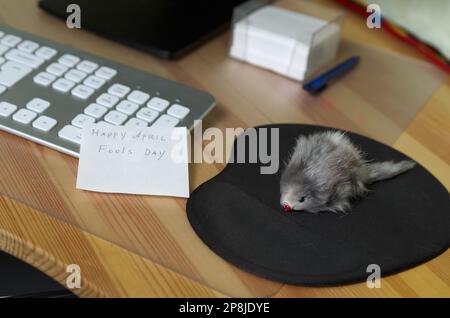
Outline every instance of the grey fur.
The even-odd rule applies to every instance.
[[[315,213],[320,211],[347,212],[350,208],[350,199],[363,196],[368,192],[366,186],[370,183],[394,177],[414,167],[415,162],[406,160],[395,163],[391,161],[371,163],[364,158],[364,154],[354,145],[344,133],[335,131],[329,131],[308,136],[300,136],[297,141],[286,167],[282,174],[280,185],[281,197],[280,204],[289,206],[294,210],[302,210]],[[303,203],[299,201],[304,197]]]

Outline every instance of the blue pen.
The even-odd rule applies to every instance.
[[[359,56],[353,56],[330,70],[316,77],[303,85],[303,89],[314,95],[318,94],[324,90],[332,79],[338,76],[343,74],[355,66],[359,62],[360,58]]]

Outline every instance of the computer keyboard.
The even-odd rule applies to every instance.
[[[125,125],[139,127],[147,127],[162,126],[167,127],[182,126],[192,129],[195,120],[203,118],[215,105],[215,99],[209,94],[181,84],[101,58],[68,46],[45,39],[0,24],[0,129],[4,130],[71,155],[78,157],[82,128],[85,124],[94,122],[104,125]]]

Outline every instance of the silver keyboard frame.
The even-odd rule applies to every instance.
[[[30,124],[25,125],[13,120],[11,115],[5,118],[0,116],[0,129],[75,157],[79,157],[79,145],[63,139],[58,136],[58,132],[66,125],[71,123],[72,119],[83,111],[90,103],[94,103],[98,96],[103,93],[114,83],[119,83],[129,86],[131,90],[138,89],[148,93],[153,97],[157,96],[166,99],[172,104],[176,103],[184,105],[190,109],[189,114],[176,125],[192,129],[195,121],[203,118],[215,107],[216,102],[213,96],[205,92],[187,86],[171,80],[165,79],[95,55],[19,30],[0,24],[0,30],[7,34],[12,34],[20,37],[24,40],[30,40],[36,42],[41,46],[48,46],[56,49],[58,53],[13,86],[0,95],[0,101],[9,102],[17,106],[18,110],[22,108],[33,98],[38,97],[50,102],[51,106],[40,115],[46,115],[57,120],[58,124],[48,132],[43,132],[35,128]],[[108,81],[89,98],[84,100],[73,96],[70,92],[64,93],[54,90],[51,86],[45,87],[33,82],[33,77],[46,69],[48,65],[58,60],[63,54],[72,54],[77,56],[82,60],[90,60],[102,66],[106,66],[117,70],[117,75]],[[132,118],[134,114],[128,117]]]

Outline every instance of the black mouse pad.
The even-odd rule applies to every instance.
[[[305,125],[271,125],[257,127],[259,137],[263,128],[279,128],[280,170],[275,174],[260,175],[261,163],[229,163],[220,174],[200,186],[192,193],[187,205],[188,218],[197,235],[216,253],[226,260],[245,271],[273,280],[293,284],[317,286],[324,285],[336,285],[366,280],[368,276],[368,265],[379,264],[382,277],[417,265],[431,259],[444,252],[450,246],[450,207],[449,193],[441,183],[419,164],[411,170],[392,179],[378,182],[369,186],[370,192],[367,197],[352,202],[352,210],[346,215],[339,215],[328,212],[313,214],[305,212],[284,212],[279,203],[279,182],[283,164],[295,144],[295,139],[301,134],[309,134],[322,131],[330,128]],[[381,143],[353,133],[348,133],[349,138],[366,153],[367,158],[379,161],[408,159],[405,155]]]

